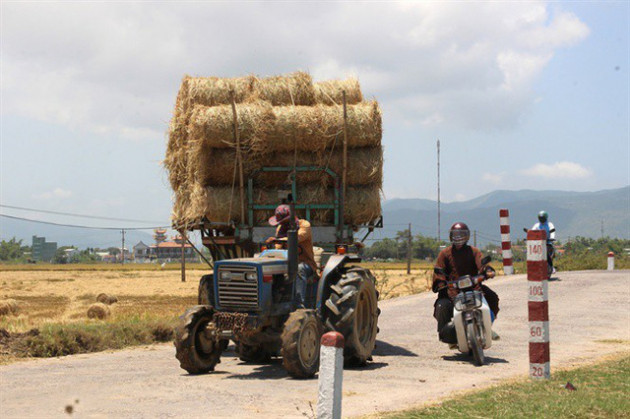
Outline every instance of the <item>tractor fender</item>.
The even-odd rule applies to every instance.
[[[324,301],[329,298],[330,291],[329,288],[338,278],[338,268],[345,266],[346,263],[356,263],[361,262],[361,257],[355,254],[347,254],[343,255],[332,255],[325,266],[318,284],[316,303],[317,314],[322,318],[322,305]]]

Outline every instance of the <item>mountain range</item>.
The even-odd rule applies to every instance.
[[[440,238],[447,238],[450,225],[457,221],[466,222],[472,231],[477,233],[477,244],[500,241],[498,209],[509,208],[513,240],[524,238],[523,227],[530,227],[537,221],[536,217],[539,210],[546,210],[557,231],[557,239],[562,240],[577,236],[596,238],[606,236],[630,239],[630,186],[622,188],[590,192],[545,191],[523,190],[516,191],[498,190],[467,201],[446,203],[441,203],[441,221]],[[46,237],[48,241],[56,241],[59,246],[72,245],[82,248],[120,246],[121,240],[121,230],[90,230],[31,223],[2,217],[0,221],[0,239],[7,240],[15,236],[29,246],[33,235]],[[372,238],[394,237],[398,231],[407,229],[408,223],[412,223],[412,233],[435,237],[437,233],[437,202],[425,199],[393,199],[382,202],[384,227],[373,234]],[[153,243],[152,231],[142,231],[126,230],[126,247],[130,248],[141,240],[148,245]]]
[[[479,244],[500,240],[499,223],[499,209],[506,208],[510,211],[510,221],[513,240],[524,237],[523,227],[531,227],[537,220],[537,213],[542,210],[549,212],[549,220],[556,226],[556,239],[563,240],[577,236],[597,238],[603,236],[630,239],[630,186],[622,188],[592,192],[545,191],[524,190],[514,191],[498,190],[467,201],[447,203],[441,203],[440,238],[447,238],[449,228],[454,222],[461,221],[466,222],[472,231],[477,231]],[[384,228],[379,232],[378,237],[394,237],[397,231],[406,229],[408,223],[412,223],[412,233],[435,237],[437,233],[437,201],[423,199],[394,199],[383,202]]]

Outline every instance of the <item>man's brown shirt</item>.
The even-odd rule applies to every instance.
[[[437,259],[435,266],[443,269],[447,277],[434,273],[433,278],[433,291],[437,293],[437,288],[439,280],[454,280],[465,275],[477,275],[481,268],[482,253],[478,248],[467,245],[463,245],[460,249],[450,246],[440,252]]]

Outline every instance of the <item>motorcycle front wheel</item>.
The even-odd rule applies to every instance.
[[[467,324],[467,334],[469,347],[472,353],[475,365],[479,366],[483,365],[485,360],[481,338],[479,327],[478,327],[474,321]]]

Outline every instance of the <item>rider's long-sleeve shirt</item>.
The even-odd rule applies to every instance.
[[[433,291],[436,292],[440,281],[449,280],[454,280],[462,276],[467,275],[473,276],[478,274],[481,268],[482,253],[478,248],[467,245],[463,245],[460,249],[450,246],[440,252],[436,262],[435,267],[441,268],[446,272],[446,277],[435,273],[433,277]],[[446,296],[446,289],[439,292]]]
[[[555,228],[553,224],[554,223],[548,222],[543,223],[537,222],[532,228],[532,230],[542,230],[546,231],[547,237],[547,241],[555,240]]]

